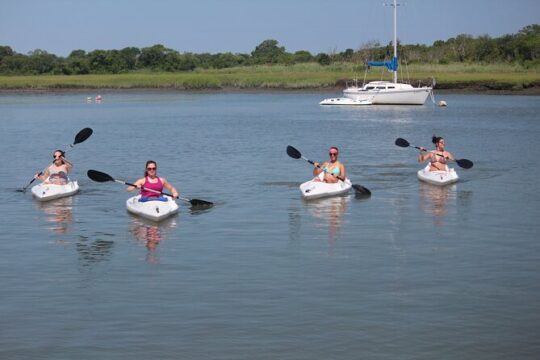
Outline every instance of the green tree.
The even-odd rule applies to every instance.
[[[318,53],[315,58],[318,63],[322,65],[330,65],[331,61],[330,57],[328,54],[322,53]]]
[[[134,70],[137,68],[138,62],[141,52],[140,48],[134,47],[127,47],[120,50],[119,54],[119,59],[123,64],[123,70],[128,71]]]
[[[474,52],[474,56],[476,61],[490,62],[494,62],[501,59],[501,57],[496,42],[487,35],[483,35],[478,37],[475,41]]]
[[[296,63],[303,63],[310,62],[314,60],[312,55],[309,51],[303,50],[299,50],[301,51],[296,51],[293,55],[293,61]]]
[[[352,60],[354,55],[354,50],[350,48],[348,48],[343,52],[339,53],[339,57],[341,61],[343,61],[348,62]]]
[[[449,44],[454,53],[455,59],[460,62],[463,62],[471,58],[472,53],[474,48],[473,43],[473,39],[471,35],[467,34],[459,34],[456,38],[452,38],[448,40],[448,44]]]
[[[55,55],[47,53],[45,50],[37,49],[28,53],[28,59],[26,71],[33,74],[39,74],[52,73],[58,63],[58,59]]]
[[[81,49],[76,49],[78,50],[74,50],[69,54],[68,58],[84,58],[86,55],[86,51]]]
[[[285,47],[278,47],[278,41],[270,39],[269,40],[265,40],[255,48],[255,50],[251,52],[251,54],[256,64],[273,64],[278,63],[280,56],[285,55]]]
[[[140,66],[146,68],[163,69],[169,67],[171,59],[173,59],[177,53],[176,51],[168,48],[160,44],[157,44],[150,47],[145,48],[141,49],[141,52],[139,58]]]
[[[13,56],[14,54],[14,52],[11,47],[7,46],[0,46],[0,60],[1,62],[3,58],[7,56]]]

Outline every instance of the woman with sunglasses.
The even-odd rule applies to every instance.
[[[58,185],[63,185],[67,184],[69,180],[68,175],[74,165],[64,157],[65,155],[64,151],[60,150],[55,150],[53,154],[53,163],[48,167],[40,174],[35,174],[35,178],[44,181],[42,182]]]
[[[140,189],[141,197],[139,201],[143,202],[151,200],[159,200],[166,201],[166,198],[162,197],[160,193],[162,192],[164,188],[170,191],[174,198],[177,198],[179,195],[177,191],[165,178],[157,176],[157,163],[151,159],[146,162],[146,169],[144,178],[139,179],[133,184],[137,186],[129,186],[126,190],[131,192],[136,189]]]
[[[324,177],[324,181],[328,183],[335,183],[339,181],[339,180],[344,181],[346,178],[346,173],[345,166],[340,162],[338,160],[339,151],[337,147],[332,146],[329,150],[330,161],[326,162],[321,165],[315,162],[314,165],[315,167],[313,171],[314,176],[318,175],[323,171],[325,172]]]
[[[420,153],[418,157],[418,162],[430,161],[430,171],[449,171],[447,164],[447,160],[454,160],[454,156],[449,152],[445,150],[445,143],[444,138],[433,135],[432,140],[433,144],[435,144],[436,149],[432,151],[425,153],[428,150],[423,147],[420,147]]]

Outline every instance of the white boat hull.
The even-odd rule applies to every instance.
[[[141,195],[137,195],[128,199],[126,202],[127,211],[146,219],[158,222],[167,218],[177,213],[178,211],[178,206],[175,201],[168,197],[167,196],[167,201],[151,200],[153,201],[140,202]]]
[[[343,181],[339,181],[336,183],[327,183],[321,180],[324,176],[317,176],[317,177],[300,185],[300,190],[303,197],[305,200],[316,199],[339,195],[349,192],[352,187],[351,181],[347,178]]]
[[[450,168],[449,171],[430,171],[430,167],[429,163],[426,167],[418,171],[417,173],[419,180],[432,184],[442,186],[454,183],[458,181],[459,177],[457,173],[453,168]]]
[[[45,182],[37,185],[33,186],[31,190],[33,195],[37,200],[42,201],[48,201],[64,197],[70,196],[78,192],[79,186],[77,181],[70,181],[64,185],[49,184]]]
[[[355,101],[369,101],[375,105],[423,105],[432,91],[432,87],[414,88],[403,90],[362,90],[362,88],[356,88],[348,88],[343,91],[345,97],[349,98]]]

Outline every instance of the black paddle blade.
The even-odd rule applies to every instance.
[[[356,191],[358,195],[366,196],[370,196],[371,195],[371,191],[368,189],[358,184],[353,184],[352,186],[355,191]]]
[[[409,147],[410,145],[410,143],[406,140],[402,138],[397,138],[395,141],[395,145],[399,146],[400,147]]]
[[[105,173],[99,171],[93,170],[88,170],[87,175],[91,180],[98,182],[103,182],[114,181],[114,179],[109,175]]]
[[[461,167],[465,169],[469,169],[473,167],[473,162],[467,159],[458,159],[454,161]]]
[[[293,158],[296,159],[300,159],[301,157],[301,153],[295,148],[289,145],[288,145],[286,150],[288,155]]]
[[[214,205],[212,202],[205,201],[205,200],[196,199],[193,199],[189,200],[190,204],[194,207],[210,207]]]
[[[73,145],[84,142],[87,139],[92,135],[93,131],[91,128],[83,128],[75,137],[75,139]]]

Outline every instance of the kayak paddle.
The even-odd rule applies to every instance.
[[[286,150],[288,155],[292,158],[297,159],[302,159],[313,165],[316,165],[313,161],[306,158],[302,156],[302,154],[297,149],[292,146],[288,145]],[[362,195],[371,195],[371,191],[368,189],[358,184],[353,184],[352,186],[357,192],[358,193]],[[321,168],[321,166],[317,165],[318,168],[323,170],[325,173],[329,173],[327,171]],[[339,180],[342,181],[335,175],[330,173],[331,175],[335,177]]]
[[[115,182],[130,186],[137,187],[134,184],[126,182],[122,180],[115,179],[108,174],[99,171],[93,170],[88,170],[87,175],[91,180],[98,182]],[[189,199],[178,196],[176,198],[183,201],[188,202],[194,207],[199,206],[213,206],[213,203],[204,200],[196,199]],[[148,191],[158,193],[162,195],[168,196],[174,199],[175,197],[171,194],[166,193],[151,189],[143,188]]]
[[[473,167],[473,162],[467,159],[454,159],[455,162],[461,167],[465,169],[469,169]],[[412,147],[421,150],[421,148],[416,146],[412,146],[408,141],[402,138],[397,138],[395,141],[395,145],[406,148],[407,147]],[[443,156],[438,154],[437,154],[439,156]]]
[[[89,138],[92,135],[93,131],[91,128],[84,128],[76,134],[73,144],[69,145],[70,149],[72,149],[75,145],[83,142]],[[37,179],[33,178],[24,188],[16,190],[20,192],[25,192],[30,185]],[[42,175],[44,171],[39,171],[38,176]]]

